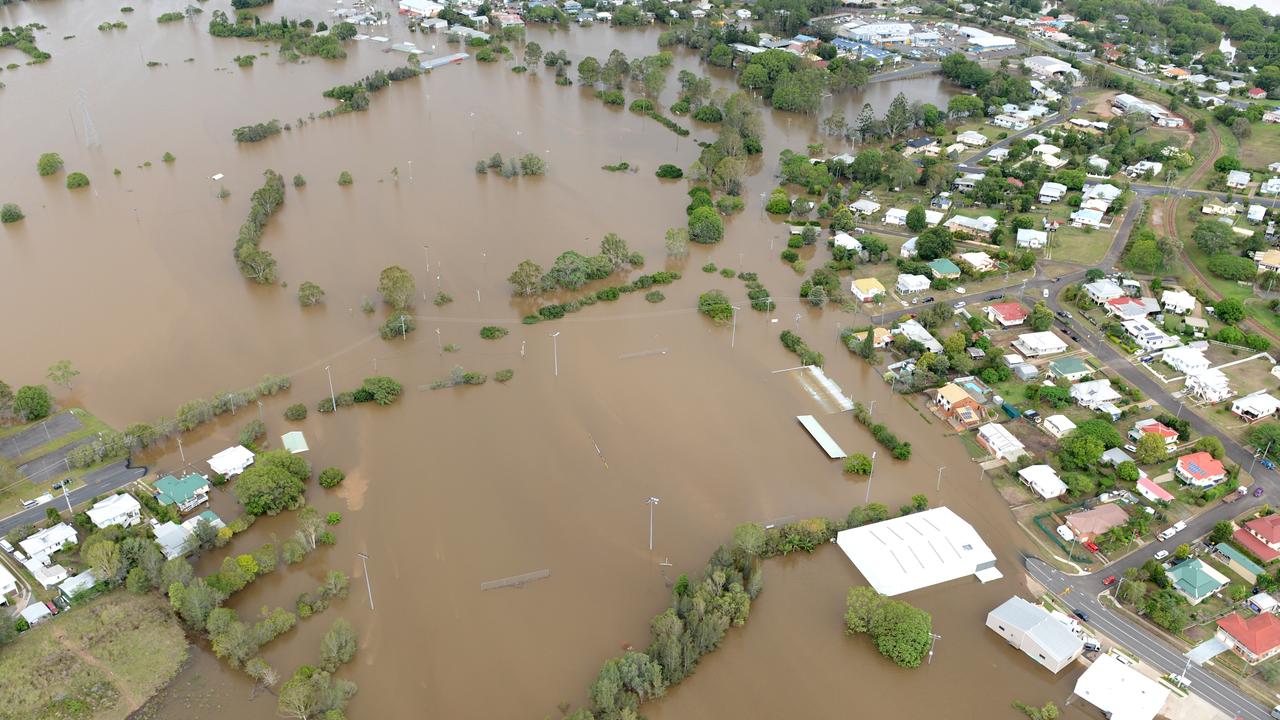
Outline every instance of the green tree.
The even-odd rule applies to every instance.
[[[392,404],[403,392],[403,385],[389,376],[372,376],[364,379],[358,394],[363,394],[377,404],[384,406]],[[306,474],[309,475],[309,468]]]
[[[687,256],[688,250],[689,232],[687,228],[668,228],[665,234],[665,243],[666,253],[669,257],[680,258]]]
[[[1015,700],[1012,705],[1016,709],[1020,711],[1024,714],[1031,720],[1058,720],[1060,713],[1059,709],[1051,700],[1042,707],[1031,706]]]
[[[353,178],[349,171],[344,170],[339,173],[337,184],[340,186],[348,186],[353,184]]]
[[[927,226],[925,210],[922,205],[917,204],[910,208],[907,214],[906,221],[906,226],[913,232],[922,232]]]
[[[1162,436],[1154,433],[1143,433],[1136,443],[1135,459],[1142,464],[1152,464],[1164,460],[1167,456],[1166,444]]]
[[[402,267],[394,264],[382,270],[380,274],[377,289],[382,296],[384,301],[398,311],[407,309],[416,293],[416,284],[412,274]]]
[[[625,240],[614,233],[607,233],[601,242],[600,247],[601,255],[605,257],[616,271],[626,268],[630,262],[631,252]]]
[[[859,453],[853,453],[846,461],[844,467],[844,471],[849,474],[853,474],[865,476],[870,475],[872,468],[872,461],[867,455]]]
[[[120,581],[126,571],[119,547],[114,541],[104,539],[93,543],[84,549],[86,560],[93,569],[94,575],[98,580],[114,585]]]
[[[698,307],[699,312],[711,319],[716,325],[722,325],[731,321],[734,313],[732,306],[727,296],[721,290],[711,290],[699,296]]]
[[[318,285],[310,281],[303,281],[300,285],[298,291],[298,299],[300,304],[304,307],[309,307],[321,302],[326,292]]]
[[[243,473],[232,488],[233,492],[250,515],[275,515],[284,510],[296,508],[301,503],[305,487],[302,481],[282,467],[273,465],[263,466],[258,462]]]
[[[766,533],[763,527],[757,523],[744,523],[735,528],[733,534],[733,541],[734,547],[740,550],[750,557],[758,557],[764,548],[766,540]]]
[[[719,215],[710,207],[699,207],[688,216],[688,224],[689,240],[701,244],[716,244],[723,238],[724,230],[723,222]]]
[[[1210,220],[1198,223],[1192,233],[1192,237],[1199,249],[1207,255],[1211,256],[1230,251],[1234,245],[1235,239],[1230,227],[1219,222]]]
[[[1079,433],[1078,428],[1062,439],[1059,456],[1064,468],[1080,470],[1090,470],[1098,463],[1105,448],[1102,442],[1094,437]]]
[[[88,176],[81,172],[72,172],[66,176],[66,185],[67,189],[77,189],[89,186],[90,182]]]
[[[1033,330],[1039,332],[1048,330],[1052,324],[1054,316],[1052,311],[1046,306],[1044,302],[1037,302],[1033,307],[1030,316],[1030,324]]]
[[[543,288],[542,281],[544,274],[543,269],[536,263],[530,260],[523,260],[508,278],[508,283],[512,285],[514,294],[520,296],[531,296],[539,294]]]
[[[850,635],[869,632],[877,610],[888,599],[870,587],[864,586],[858,586],[850,589],[847,595],[846,604],[846,612],[844,618],[846,634]]]
[[[71,361],[67,360],[59,360],[53,364],[48,368],[46,377],[51,382],[55,384],[60,385],[69,390],[72,386],[74,380],[80,373],[72,367]]]
[[[601,67],[599,62],[594,56],[586,56],[578,65],[578,75],[579,83],[583,85],[593,86],[600,81],[601,73]]]
[[[64,162],[58,153],[44,153],[39,156],[37,163],[37,169],[40,176],[48,176],[56,173],[63,168]]]
[[[1140,605],[1145,597],[1147,588],[1140,569],[1135,567],[1125,571],[1122,581],[1117,589],[1117,597],[1122,602],[1136,606]]]
[[[542,58],[543,54],[543,50],[539,43],[535,42],[528,42],[525,46],[523,56],[525,66],[532,70],[536,69]]]
[[[1232,523],[1226,520],[1217,522],[1208,537],[1208,542],[1215,544],[1225,542],[1230,539],[1234,531],[1234,527]]]
[[[851,210],[847,206],[842,206],[833,213],[830,225],[831,230],[835,232],[850,232],[855,229],[856,225],[855,219]],[[790,204],[788,200],[788,209]]]
[[[1222,442],[1217,436],[1207,435],[1198,439],[1192,448],[1196,451],[1200,451],[1207,452],[1216,459],[1222,459],[1225,454],[1225,449]]]
[[[1121,481],[1131,483],[1136,482],[1141,477],[1136,462],[1126,460],[1117,465],[1116,470],[1116,478]]]
[[[1243,303],[1239,299],[1233,298],[1229,298],[1218,301],[1214,306],[1214,314],[1225,324],[1234,326],[1244,319],[1245,315],[1245,311]]]
[[[348,662],[354,657],[357,649],[357,637],[353,627],[346,619],[338,618],[323,637],[321,642],[320,667],[331,672],[336,671],[339,666]]]
[[[342,712],[351,696],[356,692],[356,684],[343,680],[334,680],[327,671],[304,665],[282,686],[278,697],[277,708],[279,715],[296,720],[316,720],[320,718],[341,718],[346,716]]]
[[[919,667],[931,644],[931,615],[902,601],[888,599],[879,606],[873,615],[869,632],[880,653],[902,667],[913,668]]]
[[[7,224],[15,223],[21,220],[25,217],[20,207],[14,203],[6,203],[0,207],[0,223]],[[0,623],[1,626],[5,623]]]
[[[44,385],[38,385],[32,386],[28,385],[20,388],[14,396],[12,406],[14,414],[20,419],[27,422],[43,419],[48,416],[53,406],[53,399]]]

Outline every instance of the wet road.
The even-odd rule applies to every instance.
[[[61,511],[66,510],[68,499],[72,507],[86,503],[96,496],[104,496],[144,476],[148,470],[144,467],[129,468],[123,460],[85,474],[75,488],[63,494],[56,494],[52,502],[25,509],[0,520],[0,535],[4,535],[15,528],[28,523],[37,523],[45,519],[46,508],[54,507]]]

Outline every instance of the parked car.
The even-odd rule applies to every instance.
[[[1103,582],[1104,587],[1109,587],[1115,584],[1117,580],[1116,575],[1110,575],[1104,579]]]
[[[1263,487],[1259,486],[1253,492],[1253,497],[1257,498],[1262,496],[1264,491]]]
[[[49,609],[50,613],[57,615],[60,611],[60,609],[50,601],[44,601],[44,605]]]
[[[1156,554],[1156,560],[1162,560],[1169,557],[1169,550],[1162,550]]]
[[[58,490],[62,489],[63,485],[62,481],[57,483],[55,483],[51,486],[53,490]]]
[[[1046,287],[1045,289],[1042,289],[1042,296],[1045,300],[1049,298],[1049,291]]]
[[[1077,618],[1084,622],[1089,622],[1088,614],[1081,610],[1077,609],[1073,609],[1072,612]]]
[[[1265,458],[1260,459],[1260,464],[1269,469],[1275,470],[1276,466],[1275,463],[1269,459]]]
[[[1000,294],[995,294],[989,296],[984,299],[987,301],[993,301],[998,300],[1003,296]]]
[[[964,308],[967,304],[965,301],[957,301],[953,306],[956,310]]]
[[[1135,445],[1131,444],[1125,444],[1123,447],[1125,451],[1132,452],[1136,452],[1137,450]]]
[[[12,553],[14,549],[13,545],[5,538],[0,538],[0,549],[2,549],[6,552]]]
[[[1149,363],[1153,361],[1154,357],[1151,355],[1145,355],[1140,358],[1141,363]]]
[[[1100,551],[1099,547],[1092,541],[1086,541],[1084,544],[1086,548],[1091,552],[1095,553],[1099,553]]]
[[[923,302],[926,303],[930,303],[935,301],[935,296],[929,296],[924,298]]]

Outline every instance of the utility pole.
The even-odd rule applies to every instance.
[[[941,480],[942,474],[946,467],[944,466],[938,468],[937,482],[936,491],[940,492]]]
[[[364,553],[357,553],[357,556],[361,559],[364,572],[371,612],[374,608],[371,589],[371,583],[367,567],[368,556]]]
[[[440,328],[436,328],[435,331],[437,335],[438,343],[438,348],[439,354],[443,355],[443,349],[441,332]]]
[[[325,369],[328,378],[328,382],[331,394],[331,401],[333,412],[336,412],[336,396],[334,392],[330,368],[330,366],[326,364]]]
[[[1252,460],[1250,465],[1249,474],[1252,475],[1254,467],[1259,456],[1259,455],[1255,453]],[[1273,441],[1269,441],[1261,456],[1264,457],[1266,456]]]
[[[262,401],[258,400],[257,402],[259,410],[259,419],[261,423],[263,420],[263,414],[264,406]],[[375,372],[376,370],[376,359],[375,361]]]
[[[177,437],[178,442],[180,451],[180,455],[184,464],[186,463],[185,454],[182,443],[181,437],[180,433]]]
[[[560,332],[558,331],[550,334],[553,341],[554,376],[558,378],[558,348],[557,339]]]
[[[739,307],[731,305],[732,312],[731,348],[734,348],[736,344],[736,318]]]
[[[62,489],[67,508],[68,513],[71,514],[72,512],[72,508],[67,491],[67,483],[70,481],[64,481]]]
[[[653,529],[654,507],[660,502],[659,498],[651,496],[644,501],[649,507],[649,550],[653,551]]]
[[[872,479],[874,472],[874,468],[877,451],[873,451],[871,458],[871,470],[868,475],[868,482],[866,496],[863,504],[867,504],[870,502],[870,498],[872,486]]]

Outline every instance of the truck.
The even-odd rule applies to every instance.
[[[1247,494],[1247,487],[1242,486],[1233,491],[1223,496],[1222,501],[1224,503],[1234,503]]]
[[[1175,535],[1186,527],[1185,522],[1179,521],[1157,535],[1157,540],[1162,541],[1167,540]]]

